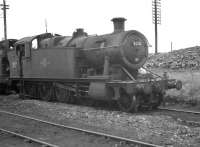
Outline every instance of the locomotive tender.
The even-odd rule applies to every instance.
[[[140,75],[139,70],[146,62],[148,55],[148,48],[149,44],[145,36],[136,30],[124,31],[124,23],[126,19],[122,18],[113,18],[114,29],[113,33],[97,36],[90,36],[85,33],[83,29],[77,29],[72,36],[66,36],[54,35],[47,33],[30,37],[26,37],[19,40],[15,43],[15,50],[8,52],[8,57],[10,65],[10,81],[20,87],[20,96],[26,96],[46,100],[57,100],[63,102],[71,102],[78,98],[83,100],[88,98],[110,102],[112,101],[116,101],[120,109],[127,112],[136,111],[141,108],[146,107],[151,108],[155,108],[161,104],[164,93],[168,89],[174,88],[181,89],[181,83],[174,79],[168,79],[152,74]]]

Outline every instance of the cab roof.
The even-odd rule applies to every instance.
[[[48,38],[49,38],[53,36],[51,33],[43,33],[45,34],[34,35],[36,36],[25,37],[17,41],[16,44],[21,44],[27,42],[32,42],[32,40],[34,40],[36,38],[42,38],[40,39],[45,38],[43,39]]]

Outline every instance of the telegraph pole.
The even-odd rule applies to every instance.
[[[45,19],[45,24],[46,34],[48,31],[48,29],[47,26],[48,28],[47,23],[47,19]]]
[[[153,0],[152,3],[152,13],[153,23],[155,26],[155,54],[159,53],[158,52],[158,36],[157,25],[160,24],[161,24],[161,0]]]
[[[6,1],[4,0],[3,0],[3,4],[0,4],[0,6],[3,8],[1,8],[3,11],[4,27],[4,33],[5,47],[3,51],[4,56],[7,56],[7,52],[9,47],[9,44],[7,38],[7,24],[6,15],[7,17],[6,13],[6,9],[9,9],[9,5],[6,5]]]
[[[173,50],[173,43],[171,41],[171,53]]]
[[[6,14],[6,9],[9,9],[9,5],[6,5],[6,1],[4,0],[3,0],[3,4],[0,4],[0,5],[2,8],[3,12],[4,26],[4,39],[7,40],[7,27]]]

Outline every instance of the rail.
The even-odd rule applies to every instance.
[[[64,125],[51,122],[39,119],[24,115],[22,115],[14,113],[1,110],[0,109],[0,113],[3,113],[15,116],[21,117],[23,118],[32,120],[47,124],[48,124],[59,127],[67,129],[69,129],[82,132],[94,135],[101,136],[102,136],[116,140],[124,141],[128,143],[140,145],[146,147],[162,147],[162,146],[149,143],[137,140],[121,137],[112,135],[99,132],[91,131],[92,130],[87,130],[83,129],[70,126],[68,126]]]
[[[178,112],[189,113],[196,114],[200,115],[200,112],[196,111],[192,111],[180,109],[173,109],[160,107],[157,109],[161,110],[172,111]]]
[[[175,109],[167,108],[159,107],[158,110],[164,111],[168,111],[182,113],[187,113],[196,115],[200,115],[200,112],[196,111],[185,110],[181,109]],[[187,123],[188,124],[199,126],[200,126],[200,122],[197,121],[183,120],[182,121]]]
[[[1,128],[0,127],[0,131],[13,135],[21,138],[29,140],[36,143],[50,147],[59,147],[56,145],[52,144],[36,139],[35,139],[31,137],[26,136],[18,133],[14,132]]]

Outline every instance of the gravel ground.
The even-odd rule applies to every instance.
[[[183,147],[190,146],[200,146],[200,127],[191,127],[180,124],[175,120],[172,117],[163,115],[153,116],[141,113],[135,114],[125,113],[117,111],[98,110],[92,107],[78,106],[66,104],[45,102],[34,100],[21,100],[17,98],[18,97],[13,95],[11,96],[0,96],[0,109],[9,110],[13,112],[17,112],[23,114],[45,119],[51,121],[83,128],[108,133],[115,135],[119,135],[124,137],[128,137],[133,139],[137,139],[151,143],[167,146],[179,146]]]
[[[23,119],[20,117],[14,117],[11,115],[4,114],[0,114],[0,122],[4,122],[0,124],[0,127],[5,129],[8,130],[19,133],[23,135],[27,136],[56,145],[60,147],[117,147],[129,147],[132,145],[130,144],[123,144],[119,141],[100,136],[97,136],[81,132],[63,128],[47,124],[32,120],[27,119]],[[7,141],[11,140],[12,142],[14,138],[7,138]],[[37,146],[41,146],[41,144],[37,144]],[[26,147],[29,147],[29,144],[27,144]],[[0,140],[2,139],[0,135]],[[23,142],[23,139],[20,140]],[[31,146],[34,144],[30,144]]]

